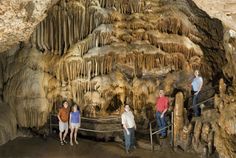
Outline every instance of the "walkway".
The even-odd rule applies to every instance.
[[[40,138],[34,138],[18,138],[0,147],[0,153],[1,157],[6,158],[52,158],[79,158],[77,157],[84,158],[174,158],[197,158],[197,155],[193,153],[192,154],[188,153],[178,153],[165,149],[162,151],[157,151],[153,152],[146,150],[141,149],[137,149],[133,152],[128,155],[124,152],[123,146],[116,143],[110,142],[109,143],[92,141],[83,139],[79,139],[79,145],[72,147],[68,144],[64,146],[60,146],[58,141],[54,138],[50,137],[46,142]]]

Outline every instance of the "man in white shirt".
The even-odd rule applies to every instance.
[[[203,84],[203,80],[202,77],[199,76],[199,71],[197,70],[196,69],[194,73],[195,77],[192,82],[191,85],[192,85],[193,99],[193,105],[194,115],[197,116],[195,117],[200,116],[200,110],[199,106],[196,106],[198,99],[199,93],[201,90]]]
[[[130,110],[130,109],[129,105],[125,105],[124,111],[121,116],[121,119],[124,130],[125,143],[126,153],[129,153],[129,151],[131,148],[131,147],[135,149],[136,148],[135,145],[135,137],[134,132],[136,129],[136,124],[135,122],[133,113]]]

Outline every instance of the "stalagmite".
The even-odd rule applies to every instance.
[[[175,101],[174,114],[174,145],[176,145],[177,141],[177,140],[179,137],[180,129],[181,131],[184,125],[184,107],[183,102],[184,104],[183,94],[180,92],[178,92],[175,97]]]
[[[219,84],[219,93],[221,98],[223,99],[225,97],[226,91],[226,84],[225,84],[223,79],[220,79]]]

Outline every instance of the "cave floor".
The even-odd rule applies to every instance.
[[[46,140],[41,139],[40,137],[26,138],[21,137],[11,141],[4,145],[0,146],[0,158],[68,158],[73,158],[75,157],[86,158],[142,158],[196,158],[199,156],[197,154],[191,153],[175,152],[171,150],[167,149],[160,151],[155,151],[153,152],[146,150],[138,148],[134,151],[127,155],[124,151],[123,145],[117,143],[111,142],[98,142],[85,139],[78,139],[80,144],[72,146],[68,144],[61,146],[57,139],[51,137]]]

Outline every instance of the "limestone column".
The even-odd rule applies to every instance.
[[[183,94],[182,92],[178,92],[175,97],[175,101],[174,114],[174,131],[173,129],[174,135],[173,133],[174,137],[173,139],[174,141],[174,146],[175,146],[180,133],[180,130],[183,128],[184,124],[184,103]]]

